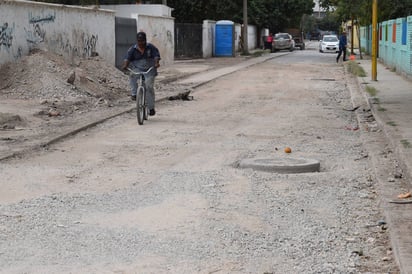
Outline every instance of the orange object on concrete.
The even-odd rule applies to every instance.
[[[285,147],[284,152],[287,153],[291,153],[292,151],[290,147]]]
[[[350,55],[350,59],[349,57],[350,60],[355,60],[355,58],[356,60],[355,55]]]

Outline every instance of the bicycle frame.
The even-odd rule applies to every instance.
[[[139,125],[142,125],[144,121],[148,119],[148,109],[146,99],[146,90],[145,79],[146,75],[148,75],[154,67],[150,67],[147,71],[143,72],[139,71],[135,71],[129,68],[128,69],[131,74],[139,76],[137,82],[138,80],[138,88],[136,96],[137,96],[136,101],[137,118]]]

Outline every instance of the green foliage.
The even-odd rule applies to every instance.
[[[301,19],[304,14],[312,14],[313,4],[313,0],[248,0],[248,23],[261,27],[269,28],[271,32],[277,32],[287,28],[295,27],[300,28]],[[198,1],[186,0],[168,0],[168,5],[174,9],[173,14],[176,22],[191,23],[202,23],[205,19],[214,20],[230,20],[239,23],[243,23],[243,1],[239,0],[202,0]]]
[[[336,16],[342,21],[350,20],[352,17],[358,20],[361,25],[366,25],[371,23],[372,19],[372,8],[373,0],[320,0],[321,7],[328,8],[334,7]],[[412,14],[412,0],[386,0],[384,1],[378,1],[378,22],[385,21],[390,19],[394,19],[408,16]]]
[[[366,73],[362,67],[357,64],[357,63],[353,61],[349,61],[348,63],[347,61],[347,71],[351,73],[356,76],[361,77],[366,77]],[[368,85],[367,89],[370,88]]]
[[[375,97],[377,95],[378,91],[378,90],[373,87],[369,86],[366,86],[366,91],[370,96]]]
[[[323,30],[335,31],[338,32],[341,24],[341,22],[336,15],[337,14],[331,13],[327,13],[325,17],[318,21],[318,29]]]
[[[400,141],[404,148],[412,148],[412,146],[410,142],[406,139],[403,139]]]

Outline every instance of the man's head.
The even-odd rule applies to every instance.
[[[145,46],[146,44],[146,36],[145,32],[138,32],[137,35],[137,42],[139,46]]]

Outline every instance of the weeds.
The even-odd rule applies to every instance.
[[[378,91],[378,90],[373,87],[369,86],[365,86],[367,87],[365,88],[367,93],[372,97],[375,97],[377,95]]]
[[[355,61],[349,61],[347,65],[347,71],[352,74],[359,77],[366,77],[366,73],[362,67],[358,65]]]
[[[394,126],[394,127],[398,125],[393,121],[390,121],[386,123],[389,124],[387,125]]]
[[[267,50],[256,50],[258,51],[254,51],[252,54],[253,57],[259,57],[268,52]],[[269,52],[270,54],[270,51]]]
[[[403,139],[400,141],[404,148],[412,148],[412,147],[411,143],[407,140],[405,139]]]

